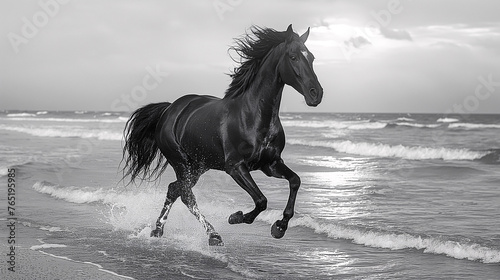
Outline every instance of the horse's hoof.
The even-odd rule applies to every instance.
[[[218,233],[211,233],[209,239],[209,246],[224,246],[224,244],[221,237]]]
[[[243,213],[242,211],[238,211],[238,212],[231,214],[228,220],[229,224],[238,224],[242,223],[244,218]]]
[[[286,229],[286,228],[281,227],[277,224],[281,221],[277,221],[272,225],[271,230],[271,235],[275,238],[279,239],[283,237],[285,235]]]
[[[156,238],[162,237],[163,233],[163,228],[156,228],[156,229],[151,231],[150,237],[158,237]]]

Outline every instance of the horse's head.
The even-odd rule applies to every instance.
[[[317,106],[322,100],[323,90],[313,69],[314,55],[308,50],[304,44],[308,37],[309,33],[309,28],[303,35],[299,36],[293,32],[291,23],[286,31],[287,38],[285,42],[284,51],[279,67],[280,76],[283,82],[291,86],[304,96],[306,104],[309,106]]]

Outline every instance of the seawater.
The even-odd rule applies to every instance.
[[[163,238],[150,238],[149,234],[163,204],[168,183],[175,179],[169,167],[160,180],[132,186],[121,180],[120,162],[122,157],[123,129],[129,114],[109,112],[0,112],[0,174],[4,181],[8,168],[15,168],[18,181],[19,225],[44,232],[45,237],[31,249],[82,262],[92,262],[112,272],[137,279],[433,279],[497,279],[500,274],[500,188],[500,115],[376,114],[325,114],[283,113],[281,118],[287,137],[287,145],[283,154],[285,161],[303,180],[296,204],[296,213],[284,238],[277,241],[270,236],[270,225],[281,217],[288,195],[287,181],[269,178],[259,172],[251,173],[268,199],[268,209],[251,225],[229,225],[226,220],[232,212],[252,210],[252,199],[223,172],[210,171],[203,175],[194,190],[201,210],[222,236],[225,247],[210,248],[204,230],[181,202],[175,204],[168,219]],[[6,206],[6,196],[2,194],[0,203]]]

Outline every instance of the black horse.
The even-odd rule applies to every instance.
[[[163,228],[172,205],[179,196],[182,201],[203,225],[209,236],[209,245],[223,245],[221,237],[199,211],[192,189],[202,174],[210,169],[223,170],[233,178],[252,198],[256,207],[248,213],[237,212],[229,216],[229,224],[250,223],[267,207],[267,200],[250,175],[251,171],[260,170],[268,176],[287,179],[289,183],[290,193],[282,219],[275,222],[271,229],[272,237],[282,238],[294,213],[295,198],[300,185],[300,177],[286,166],[281,156],[285,143],[285,134],[279,118],[279,111],[284,85],[289,85],[303,95],[308,106],[317,106],[322,100],[323,90],[313,70],[314,57],[304,44],[309,34],[309,29],[301,36],[294,33],[291,24],[286,31],[280,32],[269,28],[251,27],[251,33],[237,40],[233,48],[243,59],[231,75],[232,81],[223,98],[201,95],[186,95],[171,103],[166,102],[147,105],[135,111],[127,122],[124,133],[126,141],[123,152],[125,162],[124,177],[130,175],[132,182],[138,177],[144,180],[157,179],[169,164],[173,167],[177,180],[169,184],[165,202],[151,236],[159,237],[163,235]]]

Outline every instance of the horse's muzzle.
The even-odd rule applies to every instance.
[[[313,87],[309,89],[309,93],[307,97],[306,98],[306,104],[309,106],[315,107],[321,103],[323,94],[323,90],[321,87],[318,89]]]

